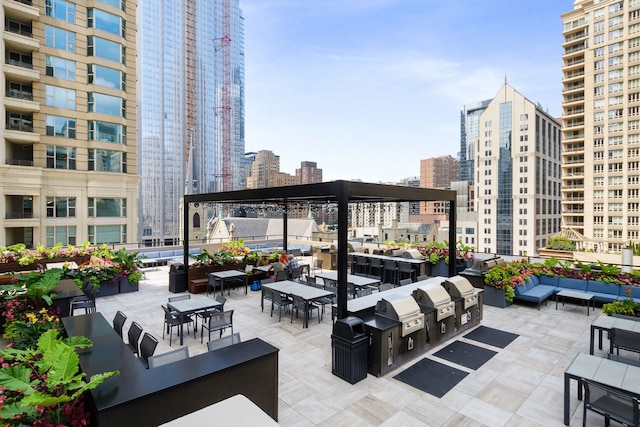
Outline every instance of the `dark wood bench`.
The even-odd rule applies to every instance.
[[[207,290],[208,278],[201,278],[199,279],[193,279],[189,281],[188,288],[189,292],[194,294],[206,292]]]

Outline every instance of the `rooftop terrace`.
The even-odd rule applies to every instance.
[[[587,318],[584,307],[570,303],[556,310],[553,302],[538,311],[535,306],[514,305],[505,309],[485,306],[483,325],[521,335],[504,349],[495,348],[473,341],[468,342],[497,351],[496,355],[476,371],[452,364],[470,374],[440,399],[398,381],[392,377],[427,355],[445,364],[451,363],[430,355],[438,349],[432,349],[381,378],[372,375],[353,385],[332,374],[331,347],[332,324],[328,313],[319,325],[314,317],[308,329],[303,329],[301,318],[290,323],[288,316],[281,321],[260,310],[260,292],[232,291],[224,308],[234,310],[234,332],[239,332],[243,340],[258,337],[279,348],[279,424],[283,426],[509,426],[563,426],[563,376],[565,369],[577,353],[589,351],[589,325],[600,313],[600,307]],[[175,336],[170,348],[168,336],[162,341],[163,313],[160,307],[173,294],[168,291],[168,266],[147,270],[138,292],[98,298],[97,307],[110,322],[118,309],[128,316],[125,332],[134,319],[160,341],[155,354],[163,353],[179,346]],[[582,403],[576,399],[574,382],[571,404],[571,425],[580,425],[582,421]],[[191,355],[205,352],[207,347],[192,335],[184,339]],[[590,411],[587,426],[603,426],[604,418]],[[467,340],[460,335],[450,340]],[[191,298],[207,298],[203,293]],[[597,355],[605,354],[596,350]]]

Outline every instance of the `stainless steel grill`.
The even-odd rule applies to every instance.
[[[462,307],[466,310],[470,307],[478,304],[478,298],[477,291],[471,284],[469,280],[459,275],[448,278],[443,283],[443,285],[448,292],[452,296],[461,298],[464,302]]]
[[[409,295],[400,295],[392,294],[385,297],[376,303],[375,314],[398,321],[402,324],[402,337],[421,329],[425,327],[424,320],[424,314],[421,313],[420,308],[414,299]]]
[[[433,307],[436,313],[436,320],[438,322],[455,314],[455,304],[451,299],[451,297],[447,291],[440,285],[435,283],[419,286],[414,292],[414,298],[419,303],[426,306]]]
[[[404,258],[413,259],[424,259],[424,256],[416,249],[409,249],[404,252],[403,256]]]

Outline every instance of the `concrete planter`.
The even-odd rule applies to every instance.
[[[513,304],[505,299],[505,289],[498,289],[494,287],[488,286],[484,286],[484,304],[495,307],[505,308]]]

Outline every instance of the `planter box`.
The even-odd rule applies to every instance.
[[[119,293],[137,292],[139,289],[139,283],[133,284],[131,284],[127,278],[120,280],[119,287]]]
[[[114,283],[114,282],[109,281],[107,282],[103,282],[100,284],[100,288],[96,294],[96,297],[102,297],[107,296],[116,295],[120,293],[119,287],[119,283],[118,282]]]
[[[432,264],[431,267],[431,276],[438,276],[449,277],[449,265],[443,260],[439,260],[436,264]]]
[[[513,304],[505,299],[505,289],[498,289],[494,287],[488,286],[484,286],[484,304],[495,307],[505,308]]]

